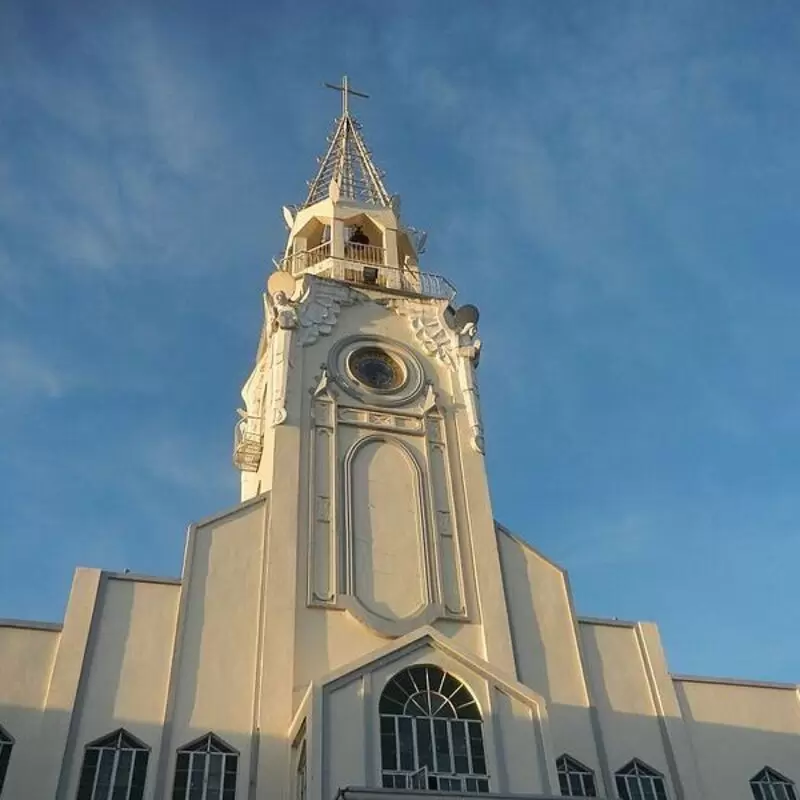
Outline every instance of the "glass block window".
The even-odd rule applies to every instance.
[[[149,751],[148,747],[122,728],[113,733],[90,743],[86,746],[77,795],[77,800],[142,800],[144,792]]]
[[[756,775],[750,781],[751,790],[755,800],[797,800],[794,782],[769,767],[765,767]]]
[[[14,742],[13,738],[0,726],[0,793],[4,784]]]
[[[561,795],[571,797],[597,797],[594,774],[592,770],[576,760],[565,754],[556,761],[557,771]]]
[[[393,677],[384,689],[379,702],[382,784],[385,788],[418,789],[421,781],[425,782],[427,790],[436,791],[485,793],[490,790],[484,746],[482,719],[475,699],[463,683],[434,665],[418,665],[404,670]]]
[[[666,800],[667,796],[663,775],[636,758],[616,773],[616,788],[620,800]]]
[[[209,734],[179,749],[177,755],[175,777],[172,800],[235,800],[238,759],[238,752],[213,734]]]

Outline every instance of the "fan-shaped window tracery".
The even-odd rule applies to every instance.
[[[483,726],[479,708],[472,694],[462,682],[435,665],[418,665],[403,670],[391,679],[382,693],[379,705],[383,786],[387,788],[415,788],[436,791],[469,792],[489,792],[489,784],[483,738]]]

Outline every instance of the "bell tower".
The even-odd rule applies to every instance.
[[[427,235],[402,222],[399,197],[388,192],[348,105],[353,92],[344,78],[341,86],[342,108],[303,204],[283,209],[289,238],[263,295],[264,319],[254,369],[241,391],[244,403],[235,432],[234,462],[241,471],[242,501],[269,493],[271,548],[279,541],[297,558],[294,566],[286,555],[285,570],[294,569],[297,625],[296,683],[315,678],[314,654],[302,654],[303,625],[325,625],[331,650],[351,635],[353,622],[377,639],[400,637],[424,625],[449,626],[468,638],[471,649],[511,672],[515,672],[484,460],[484,440],[476,375],[481,344],[477,334],[478,309],[471,305],[456,306],[454,287],[447,279],[419,267]],[[328,668],[353,655],[327,653]]]

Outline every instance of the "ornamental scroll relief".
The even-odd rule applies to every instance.
[[[314,397],[309,502],[309,564],[308,604],[346,610],[377,633],[393,638],[438,618],[469,619],[446,439],[446,424],[435,404],[424,416],[393,413],[338,405],[336,393],[324,389]]]
[[[387,299],[379,302],[408,320],[414,336],[426,354],[437,358],[456,372],[460,387],[470,430],[470,444],[475,451],[484,454],[485,444],[479,394],[475,373],[480,358],[481,342],[477,335],[477,324],[471,321],[459,328],[448,322],[445,317],[446,301],[424,301],[404,299]]]

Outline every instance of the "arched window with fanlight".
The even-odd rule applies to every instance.
[[[489,783],[483,737],[483,724],[477,702],[469,690],[461,681],[434,665],[418,665],[400,671],[387,684],[382,693],[379,705],[382,784],[385,788],[417,788],[435,791],[464,792],[489,792]]]
[[[765,767],[750,780],[751,790],[755,800],[797,800],[794,783],[788,778],[769,767]]]

